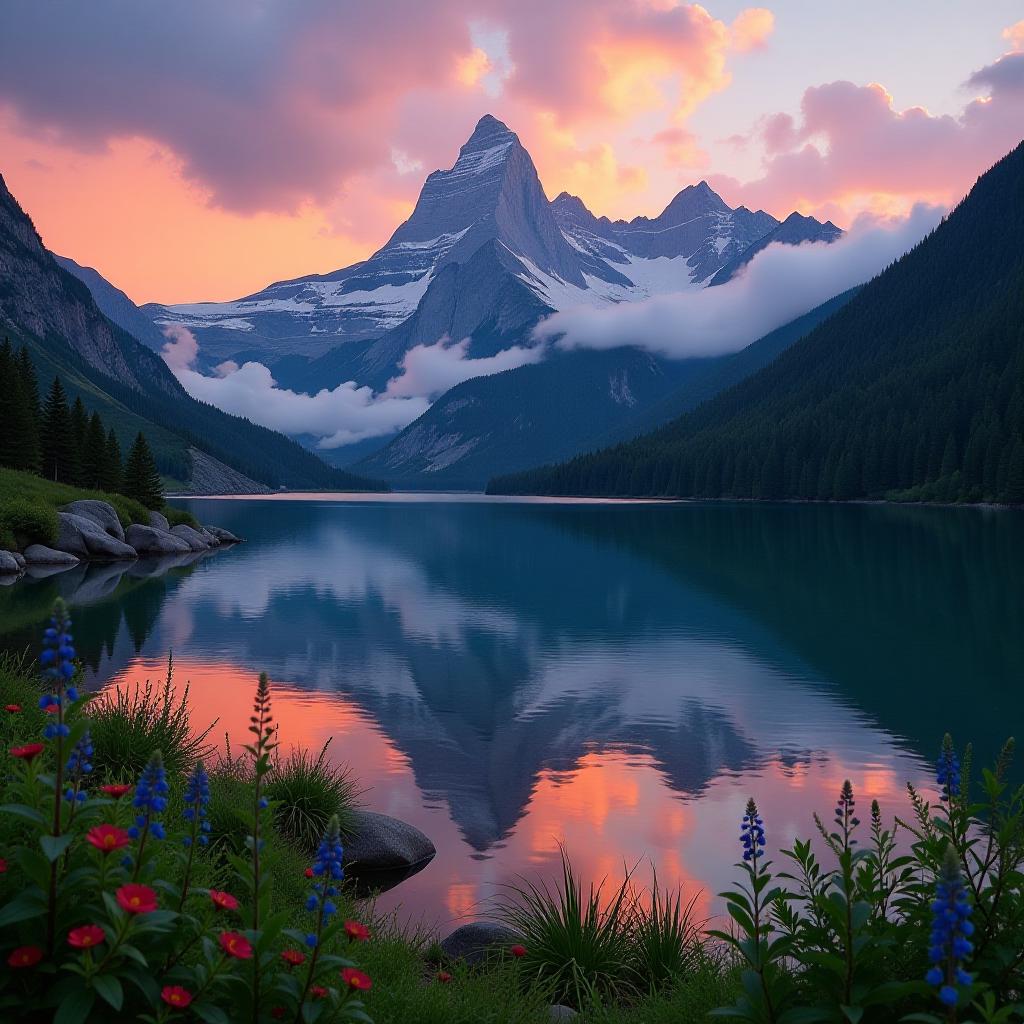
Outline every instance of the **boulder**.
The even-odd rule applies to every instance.
[[[192,548],[187,541],[168,531],[162,530],[152,526],[146,526],[139,524],[132,524],[126,532],[126,542],[140,555],[171,555],[191,552]]]
[[[552,1021],[566,1021],[575,1019],[578,1016],[577,1011],[563,1004],[554,1004],[549,1007],[549,1019]]]
[[[242,539],[227,530],[216,526],[204,526],[205,531],[218,539],[222,544],[239,543]]]
[[[25,570],[27,563],[24,555],[17,551],[12,551],[11,554],[18,565],[20,570]]]
[[[441,948],[448,957],[461,960],[472,966],[482,963],[486,958],[521,942],[523,937],[512,928],[496,922],[473,922],[457,928],[441,942]]]
[[[59,550],[68,552],[79,557],[106,560],[131,560],[137,557],[134,548],[110,535],[92,520],[69,512],[62,511],[57,513],[58,521],[58,537],[54,546]]]
[[[166,517],[160,513],[155,511],[150,511],[148,515],[148,525],[164,532],[170,532],[170,524]]]
[[[26,562],[30,565],[41,565],[63,567],[68,567],[78,564],[79,558],[65,551],[61,551],[39,544],[34,544],[25,549],[24,555]]]
[[[184,524],[179,524],[171,529],[171,534],[186,542],[192,551],[204,551],[208,549],[210,545],[196,530]]]
[[[64,507],[63,511],[90,520],[100,527],[106,534],[124,543],[125,535],[116,511],[109,503],[94,499],[83,499],[72,502]]]
[[[12,552],[4,550],[0,550],[0,575],[14,575],[22,573],[22,569]]]
[[[424,865],[435,856],[436,850],[429,838],[413,826],[387,815],[366,811],[356,811],[352,820],[352,837],[344,845],[344,864],[364,872],[404,870]]]
[[[199,534],[206,540],[211,547],[218,547],[221,543],[220,539],[217,537],[204,526],[200,525],[198,529]]]

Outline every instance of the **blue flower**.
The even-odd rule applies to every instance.
[[[947,733],[944,738],[941,752],[936,765],[936,780],[942,791],[941,800],[948,801],[952,798],[960,795],[961,787],[960,760],[954,748],[951,736]]]
[[[66,764],[65,772],[70,777],[86,775],[91,773],[93,769],[91,761],[94,749],[88,729],[73,748]]]
[[[43,648],[39,660],[45,671],[46,676],[56,681],[58,693],[66,681],[74,677],[76,670],[73,662],[76,655],[72,636],[69,631],[71,623],[64,600],[58,599],[55,603],[49,626],[43,632]],[[77,692],[72,688],[68,694],[70,700],[77,700]],[[46,707],[47,703],[40,706]]]
[[[948,846],[936,885],[936,897],[931,906],[933,916],[929,947],[929,959],[933,965],[925,975],[926,983],[938,989],[938,998],[945,1006],[956,1006],[959,997],[956,985],[971,985],[972,977],[963,967],[963,962],[974,950],[969,938],[975,930],[970,918],[972,911],[954,850]]]
[[[136,784],[133,805],[138,812],[135,818],[135,825],[128,830],[131,838],[138,838],[147,828],[154,838],[162,840],[165,836],[163,825],[153,819],[165,810],[167,805],[167,795],[169,788],[161,755],[158,750],[153,755]]]
[[[311,947],[316,947],[317,943],[317,936],[313,933],[307,933],[305,940],[307,945]]]
[[[746,811],[741,821],[741,829],[740,840],[743,847],[743,860],[752,861],[755,867],[757,858],[764,854],[762,849],[766,843],[762,817],[759,816],[756,804],[752,798],[748,802]]]

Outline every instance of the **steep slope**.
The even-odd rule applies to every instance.
[[[1024,142],[979,179],[969,195],[929,237],[867,285],[846,306],[760,372],[659,431],[626,444],[565,463],[492,481],[493,493],[647,494],[676,496],[846,499],[877,496],[1024,503],[1024,249]]]
[[[495,472],[510,472],[536,463],[537,457],[559,460],[586,448],[589,442],[628,419],[637,408],[647,407],[670,392],[683,377],[702,364],[658,359],[633,347],[619,350],[554,354],[543,362],[489,376],[470,379],[449,390],[431,408],[380,451],[352,466],[356,471],[384,479],[393,485],[424,489],[446,488],[480,490]]]
[[[722,285],[729,280],[753,259],[755,255],[772,243],[798,245],[807,242],[822,242],[831,243],[842,235],[842,230],[830,221],[823,223],[812,217],[806,217],[794,211],[786,220],[758,239],[722,267],[709,281],[710,286]]]
[[[105,316],[98,308],[88,287],[57,264],[0,177],[0,332],[28,345],[42,382],[60,374],[72,396],[81,395],[89,410],[99,411],[127,443],[139,428],[151,436],[163,470],[187,482],[192,472],[187,449],[190,443],[241,473],[269,486],[361,488],[369,484],[333,470],[289,439],[190,398],[158,356]]]

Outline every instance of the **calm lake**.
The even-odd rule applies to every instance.
[[[423,872],[381,897],[381,906],[442,925],[481,911],[502,885],[520,876],[554,878],[562,843],[585,878],[620,877],[623,865],[653,860],[662,883],[685,882],[705,910],[733,875],[740,815],[750,794],[761,804],[772,846],[812,832],[814,808],[828,820],[843,778],[852,779],[862,812],[877,797],[887,815],[903,811],[906,780],[931,788],[931,765],[946,729],[988,759],[1020,725],[1024,698],[1024,515],[1000,511],[848,506],[531,502],[414,495],[336,499],[313,495],[266,499],[209,499],[181,502],[201,519],[244,535],[249,542],[155,576],[144,563],[126,570],[100,565],[0,588],[0,646],[17,649],[34,644],[53,598],[61,594],[75,607],[75,637],[95,688],[160,678],[172,649],[179,685],[190,680],[194,721],[241,742],[258,671],[270,673],[282,744],[318,749],[330,738],[330,759],[351,764],[366,790],[367,806],[412,822],[434,839],[439,855]]]

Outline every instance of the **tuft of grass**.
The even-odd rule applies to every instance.
[[[315,758],[305,750],[293,750],[286,758],[275,763],[265,782],[264,792],[273,805],[275,826],[282,835],[302,850],[311,853],[315,850],[332,816],[338,815],[343,833],[350,830],[359,791],[348,767],[335,767],[326,761],[329,739]]]
[[[6,496],[0,502],[0,548],[19,550],[34,543],[51,544],[57,538],[58,524],[56,510],[51,507],[39,504],[21,496]]]
[[[648,900],[635,902],[631,930],[633,957],[633,969],[640,987],[652,993],[668,990],[694,971],[700,954],[702,926],[693,921],[693,910],[697,897],[684,904],[680,890],[661,890],[654,871]]]
[[[553,890],[545,883],[524,882],[499,899],[500,917],[523,935],[526,954],[520,962],[525,976],[549,994],[552,1002],[566,1004],[578,1009],[595,1004],[631,998],[637,993],[631,977],[631,966],[634,961],[631,938],[633,909],[629,873],[620,886],[605,896],[605,881],[584,893],[583,886],[563,850],[561,885]]]
[[[173,506],[168,505],[163,508],[162,513],[168,521],[171,527],[178,525],[187,525],[193,528],[197,528],[199,523],[195,516],[189,511]]]
[[[188,708],[189,686],[176,698],[173,692],[173,659],[169,656],[167,676],[159,690],[152,682],[136,683],[132,691],[122,690],[90,700],[88,707],[94,751],[93,762],[98,772],[113,778],[133,780],[139,776],[154,752],[160,750],[168,775],[175,776],[185,775],[199,759],[209,756],[212,750],[206,740],[216,721],[198,733],[192,730]]]

